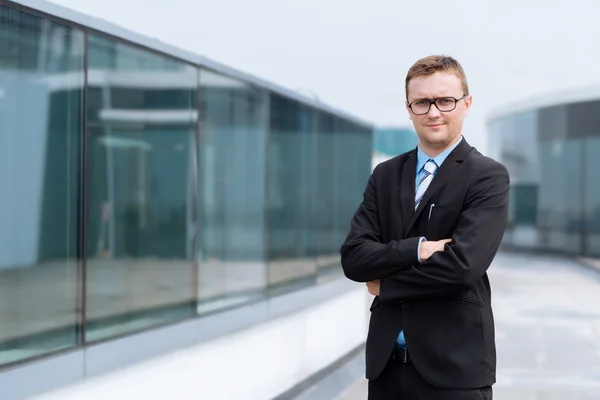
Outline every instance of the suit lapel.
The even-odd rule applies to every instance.
[[[414,212],[415,190],[416,169],[417,161],[417,150],[415,149],[404,164],[402,170],[400,196],[400,205],[401,209],[402,225],[406,227]],[[403,232],[407,232],[407,230],[403,228]]]
[[[414,209],[414,195],[415,185],[414,181],[416,176],[416,151],[414,156],[415,160],[413,167],[412,191],[408,191],[412,194],[412,202],[403,200],[403,210],[409,202],[411,211],[410,218],[405,226],[404,233],[406,237],[419,216],[427,206],[432,197],[448,180],[454,173],[469,153],[473,148],[467,143],[464,137],[460,144],[449,154],[436,173],[425,193],[416,211],[412,214],[412,209]],[[403,172],[403,184],[405,175]],[[404,192],[402,197],[404,198]]]

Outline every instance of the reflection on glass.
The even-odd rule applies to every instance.
[[[89,34],[1,5],[0,12],[0,181],[2,204],[0,216],[0,365],[91,342],[112,338],[200,314],[221,310],[324,280],[324,270],[340,272],[339,249],[371,171],[371,131],[339,117],[235,79],[100,35]]]
[[[317,167],[316,162],[317,128],[316,111],[291,100],[272,94],[270,100],[270,127],[268,168],[269,186],[268,210],[269,232],[269,285],[274,286],[295,281],[306,284],[316,279],[316,259],[317,253],[315,227],[315,212]]]
[[[586,231],[587,236],[585,249],[587,250],[587,255],[594,257],[600,257],[600,186],[598,178],[598,173],[600,170],[600,131],[598,137],[585,139],[585,155],[582,161],[585,163],[583,169],[586,198],[585,199],[586,211],[585,215]]]
[[[88,194],[87,209],[87,276],[86,341],[93,341],[192,316],[195,311],[195,289],[194,270],[196,265],[198,212],[197,185],[197,114],[195,101],[197,72],[195,68],[158,55],[101,37],[89,35],[87,163]]]
[[[267,93],[233,79],[205,70],[200,70],[200,83],[201,175],[201,240],[198,291],[199,302],[198,311],[202,313],[233,306],[252,300],[263,295],[266,284],[266,264],[265,245],[266,235],[265,220],[266,188],[265,184],[268,101]]]
[[[540,183],[539,128],[539,112],[527,110],[496,121],[490,124],[490,132],[496,144],[497,148],[493,150],[497,158],[501,160],[506,167],[511,178],[511,186],[509,208],[509,219],[504,237],[504,243],[524,247],[534,248],[539,247],[541,238],[538,226],[539,189]]]
[[[334,264],[339,260],[339,248],[344,240],[337,242],[334,233],[335,217],[336,219],[335,209],[338,205],[335,200],[337,196],[335,184],[336,168],[335,129],[335,117],[327,113],[319,112],[317,118],[317,127],[318,131],[317,144],[317,159],[318,171],[316,190],[317,197],[316,202],[316,232],[318,251],[318,266],[323,267]]]
[[[541,175],[539,193],[539,215],[540,245],[548,249],[577,253],[581,251],[581,175],[581,163],[582,141],[577,139],[569,140],[558,139],[540,142],[540,153]]]
[[[0,225],[0,364],[7,363],[74,346],[78,343],[76,310],[77,288],[77,257],[78,198],[80,190],[78,175],[79,168],[78,159],[82,132],[81,113],[82,91],[84,82],[83,59],[83,33],[79,31],[0,5],[0,186],[1,190]]]
[[[503,243],[513,246],[544,249],[575,254],[584,254],[591,251],[590,238],[585,238],[593,229],[593,213],[594,191],[586,174],[585,162],[593,164],[593,142],[588,146],[585,139],[586,133],[570,129],[567,122],[574,118],[570,113],[570,106],[564,105],[522,111],[497,118],[490,123],[490,134],[502,138],[496,142],[501,147],[495,151],[508,170],[511,177],[511,192],[509,221]]]
[[[320,270],[339,269],[340,263],[339,249],[349,230],[352,217],[361,201],[364,187],[369,178],[372,153],[372,132],[349,121],[321,112],[318,116],[317,161],[319,170],[316,185],[316,228],[318,252],[317,265]]]

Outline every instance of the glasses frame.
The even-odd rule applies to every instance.
[[[409,108],[414,115],[426,115],[430,111],[432,103],[440,112],[451,112],[455,110],[458,102],[466,98],[469,94],[464,94],[461,98],[456,98],[452,96],[446,96],[430,99],[418,99],[408,104]],[[436,102],[441,99],[454,99],[454,106],[452,109],[443,111],[437,106]],[[430,102],[426,111],[422,113],[417,113],[413,110],[412,105],[418,101],[425,101]]]

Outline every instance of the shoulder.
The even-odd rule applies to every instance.
[[[500,162],[488,156],[483,155],[477,148],[473,147],[467,159],[468,160],[469,168],[475,172],[474,176],[481,178],[493,176],[507,178],[509,178],[509,174],[507,168]]]
[[[466,203],[468,207],[472,207],[484,205],[489,206],[490,201],[494,204],[506,204],[509,198],[510,186],[510,178],[506,167],[498,161],[482,154],[474,147],[465,161],[468,165],[469,177],[469,181],[466,198]]]
[[[509,200],[510,184],[509,174],[506,168],[503,164],[496,160],[480,153],[477,149],[473,147],[469,155],[464,161],[467,172],[465,182],[467,186],[466,195],[464,202],[464,209],[496,207],[497,206],[506,206]]]

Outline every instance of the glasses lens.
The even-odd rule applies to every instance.
[[[436,100],[436,105],[440,111],[449,111],[453,110],[456,104],[456,102],[454,98],[440,98]]]
[[[413,102],[411,107],[414,114],[424,114],[428,112],[430,105],[430,101],[420,100],[419,101]]]

